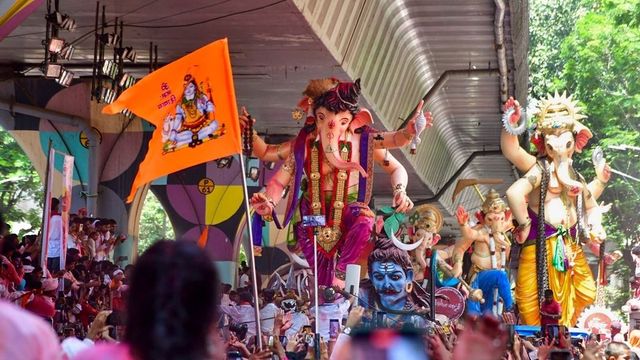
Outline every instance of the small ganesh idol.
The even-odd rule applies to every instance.
[[[468,275],[469,280],[472,287],[481,289],[485,300],[483,304],[470,298],[467,303],[468,312],[479,314],[490,311],[499,316],[503,311],[508,312],[512,311],[513,303],[509,280],[506,273],[506,266],[511,247],[508,232],[512,229],[511,212],[496,190],[491,189],[484,199],[481,210],[476,215],[479,223],[472,227],[468,224],[469,216],[463,207],[459,207],[456,214],[460,227],[462,238],[456,242],[454,253],[454,276],[462,276],[462,259],[464,254],[469,248],[473,247],[471,258],[472,267]]]

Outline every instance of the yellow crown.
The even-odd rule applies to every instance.
[[[536,130],[544,134],[554,133],[560,130],[574,131],[574,126],[582,119],[586,119],[585,115],[579,112],[583,109],[578,106],[577,101],[572,99],[572,96],[567,97],[565,91],[561,96],[556,92],[554,96],[548,95],[546,99],[540,101],[538,108],[535,114],[536,120]]]
[[[487,195],[485,200],[482,205],[482,211],[484,214],[493,213],[499,213],[508,210],[508,206],[502,199],[497,191],[492,188]]]
[[[433,205],[426,204],[416,207],[414,215],[418,219],[414,222],[414,226],[417,228],[423,229],[433,233],[439,233],[443,225],[443,218],[441,212]]]

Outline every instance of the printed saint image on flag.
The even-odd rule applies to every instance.
[[[227,39],[221,39],[197,50],[153,72],[122,93],[116,101],[103,109],[103,113],[114,114],[121,112],[125,108],[153,124],[156,128],[149,143],[149,148],[144,160],[140,166],[127,201],[132,201],[137,188],[157,178],[195,165],[228,156],[241,151],[240,131]]]

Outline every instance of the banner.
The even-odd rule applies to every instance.
[[[153,124],[156,128],[149,143],[148,150],[135,178],[127,202],[132,202],[137,188],[155,179],[195,165],[241,152],[240,130],[227,39],[223,39],[212,43],[161,68],[146,76],[129,89],[125,90],[115,102],[105,107],[102,112],[106,114],[117,114],[125,108]]]
[[[47,268],[47,259],[49,255],[48,251],[50,246],[51,239],[51,235],[54,234],[59,238],[59,247],[60,251],[59,258],[60,269],[64,269],[66,262],[67,239],[68,235],[73,181],[73,177],[74,157],[58,151],[54,149],[50,149],[47,166],[44,207],[41,256],[41,265],[43,269]],[[62,179],[62,183],[58,182],[54,182],[56,153],[63,156]],[[54,213],[51,209],[52,198],[59,196],[60,204],[58,208],[59,212]],[[52,216],[61,216],[61,221],[51,222]],[[53,226],[60,226],[60,228],[54,230]]]
[[[74,157],[69,155],[64,155],[63,169],[62,174],[62,195],[60,199],[60,203],[62,222],[62,235],[60,247],[61,247],[60,266],[61,270],[65,268],[66,260],[66,254],[69,226],[69,220],[70,216],[73,180],[73,175]]]

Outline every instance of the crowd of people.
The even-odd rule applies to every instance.
[[[213,263],[204,251],[191,242],[159,241],[141,256],[135,265],[120,269],[108,260],[97,260],[75,248],[68,248],[65,269],[54,273],[38,267],[38,261],[28,257],[39,253],[28,251],[30,243],[16,244],[14,235],[9,234],[2,237],[3,268],[0,276],[6,289],[0,304],[0,358],[17,359],[137,359],[366,359],[531,359],[632,359],[640,345],[640,330],[633,330],[628,336],[616,337],[617,341],[601,338],[573,339],[561,330],[554,338],[544,334],[528,337],[520,336],[512,327],[490,316],[468,317],[455,321],[447,319],[429,323],[425,332],[409,327],[401,329],[378,326],[375,313],[358,304],[357,299],[331,287],[322,290],[317,314],[310,299],[285,289],[263,289],[258,300],[252,297],[252,286],[245,277],[242,288],[220,283]],[[550,302],[543,315],[552,322],[558,306]],[[256,305],[261,317],[260,335],[255,320]],[[96,227],[85,221],[79,221],[85,228]],[[314,334],[317,319],[320,335]]]
[[[49,237],[46,252],[42,251],[42,240],[40,235],[27,235],[20,238],[5,228],[0,246],[0,299],[6,303],[12,303],[46,321],[61,341],[65,339],[78,339],[72,347],[77,346],[81,339],[87,339],[86,343],[103,340],[115,341],[123,324],[124,301],[129,282],[132,266],[119,267],[114,261],[113,248],[126,239],[125,235],[117,234],[117,224],[113,219],[89,218],[83,209],[70,216],[66,241],[62,241],[63,234],[58,199],[53,199],[52,204],[52,215],[49,221]],[[41,256],[46,256],[46,261],[41,261]],[[63,262],[59,257],[65,255]]]
[[[634,330],[629,334],[616,334],[616,325],[612,331],[616,341],[595,335],[584,338],[572,337],[563,327],[556,333],[539,332],[530,336],[520,336],[512,325],[508,325],[489,315],[478,317],[468,317],[458,320],[442,319],[431,323],[426,332],[410,328],[392,330],[385,327],[378,327],[375,321],[376,313],[356,304],[354,296],[349,299],[338,292],[325,290],[320,300],[319,317],[320,359],[391,359],[400,354],[410,354],[410,359],[511,359],[524,360],[547,359],[635,359],[640,352],[640,330]],[[269,358],[274,353],[281,359],[315,359],[315,311],[309,299],[299,298],[292,292],[276,294],[273,289],[263,289],[259,302],[263,343],[269,345],[269,355],[256,355],[256,330],[253,304],[250,288],[242,288],[237,292],[228,290],[229,286],[223,288],[222,303],[220,310],[223,316],[219,324],[222,336],[226,339],[228,358]],[[545,326],[557,326],[560,311],[552,293],[547,292],[545,319]],[[334,333],[332,320],[340,324]]]

